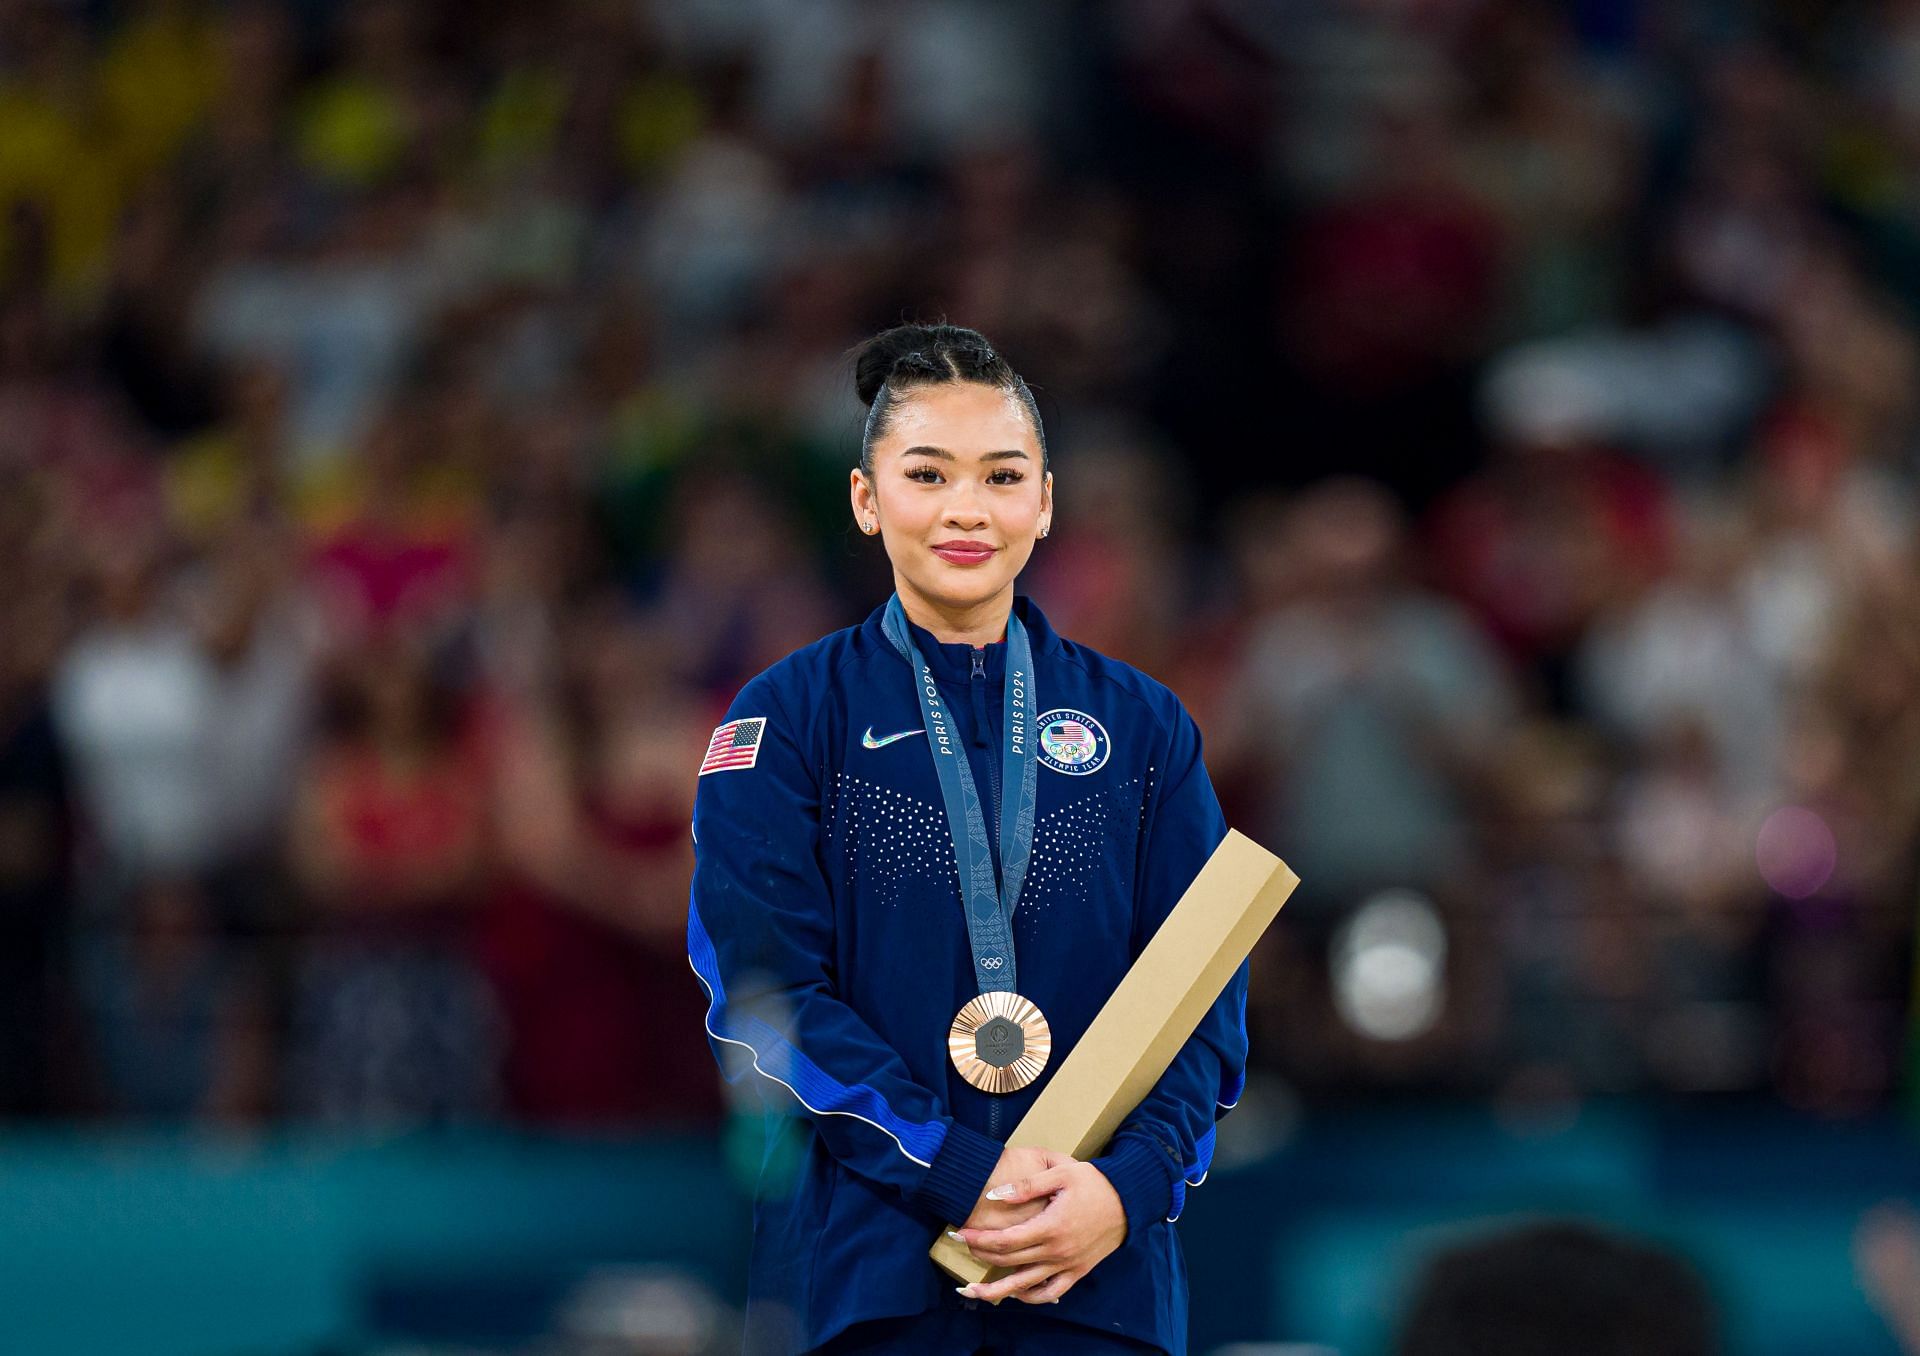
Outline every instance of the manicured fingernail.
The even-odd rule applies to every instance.
[[[1049,1302],[1053,1304],[1057,1304],[1061,1302],[1060,1298],[1057,1297],[1053,1300]]]
[[[955,1230],[950,1229],[946,1231],[946,1236],[950,1239],[964,1244],[965,1240],[961,1234]]]
[[[1005,1199],[1013,1193],[1013,1186],[1009,1184],[1003,1184],[989,1189],[985,1194],[985,1199],[992,1201],[1000,1201]]]
[[[968,1284],[956,1287],[956,1293],[964,1297],[973,1298],[975,1294],[973,1284]]]

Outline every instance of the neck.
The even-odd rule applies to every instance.
[[[1011,581],[999,592],[984,601],[959,607],[935,601],[920,594],[896,574],[896,589],[908,620],[932,634],[942,643],[978,646],[999,642],[1004,639],[1015,593]]]

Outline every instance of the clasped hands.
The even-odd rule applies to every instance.
[[[958,1287],[964,1297],[994,1301],[1012,1297],[1030,1304],[1054,1303],[1124,1241],[1127,1231],[1123,1206],[1115,1189],[1095,1165],[1052,1150],[1011,1146],[1004,1151],[965,1226],[948,1232],[980,1261],[1012,1271],[1000,1279]]]

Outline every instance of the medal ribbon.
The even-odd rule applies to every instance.
[[[887,605],[882,628],[914,672],[923,718],[955,848],[974,970],[981,992],[1017,992],[1017,974],[1011,924],[1032,852],[1037,794],[1032,722],[1033,678],[1031,645],[1024,623],[1011,611],[1007,623],[1007,664],[1003,695],[1002,801],[999,826],[1000,876],[996,881],[985,816],[962,743],[928,665],[914,643],[897,593]]]

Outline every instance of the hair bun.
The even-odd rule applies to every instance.
[[[978,371],[996,362],[997,356],[986,339],[978,331],[946,324],[905,324],[883,331],[863,343],[856,352],[854,363],[855,391],[862,404],[871,407],[888,378],[907,373],[938,381],[951,379],[965,371]],[[952,358],[962,357],[964,362],[956,364]]]
[[[868,410],[861,436],[861,470],[873,475],[873,446],[890,428],[899,399],[912,389],[958,383],[974,383],[1003,391],[1020,400],[1029,418],[1045,469],[1046,442],[1040,413],[1030,388],[979,331],[948,324],[904,324],[879,333],[852,352],[856,394]]]

